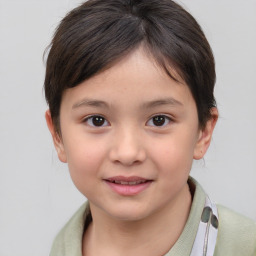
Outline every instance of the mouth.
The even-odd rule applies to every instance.
[[[105,181],[117,184],[126,185],[136,185],[141,184],[151,181],[153,180],[151,180],[136,176],[124,177],[126,176],[116,176],[114,177],[113,177],[105,179]]]
[[[109,186],[112,190],[120,195],[125,196],[131,196],[136,195],[147,189],[153,181],[153,180],[135,176],[128,177],[120,176],[115,176],[117,177],[113,177],[105,179],[104,180]]]

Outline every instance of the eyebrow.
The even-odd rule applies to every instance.
[[[90,99],[86,99],[86,98],[76,103],[72,106],[72,109],[74,109],[85,106],[99,107],[104,108],[109,108],[109,105],[105,102],[100,100]]]
[[[183,104],[179,101],[173,98],[166,98],[162,99],[159,99],[143,103],[142,106],[144,108],[152,108],[163,105],[179,106],[183,106]]]
[[[183,104],[179,101],[173,98],[165,98],[163,99],[159,99],[146,102],[141,105],[143,109],[144,108],[152,108],[163,105],[179,106],[183,106]],[[93,99],[87,99],[87,98],[75,103],[72,107],[72,109],[74,109],[85,106],[89,106],[103,108],[109,108],[109,105],[104,101]]]

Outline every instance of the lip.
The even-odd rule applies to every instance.
[[[133,196],[138,194],[145,190],[150,186],[153,181],[154,180],[146,179],[141,177],[135,176],[125,177],[127,176],[114,176],[116,177],[112,177],[105,179],[104,178],[104,182],[115,192],[120,195],[125,196]]]

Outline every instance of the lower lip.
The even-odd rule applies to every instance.
[[[138,194],[145,190],[151,185],[152,181],[150,181],[143,183],[135,185],[123,185],[114,183],[107,181],[106,182],[107,184],[112,190],[120,195],[125,196],[133,196]]]

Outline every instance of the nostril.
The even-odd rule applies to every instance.
[[[144,151],[143,153],[143,150],[136,150],[132,151],[128,149],[127,150],[115,149],[110,152],[110,158],[112,162],[116,163],[120,163],[128,166],[140,164],[146,159],[146,155]]]
[[[116,131],[115,135],[110,146],[110,151],[109,155],[112,162],[122,164],[128,166],[140,164],[142,162],[146,159],[146,153],[143,142],[139,133],[137,128],[136,130],[134,126],[129,125],[129,127],[123,127],[119,129],[121,130]]]

